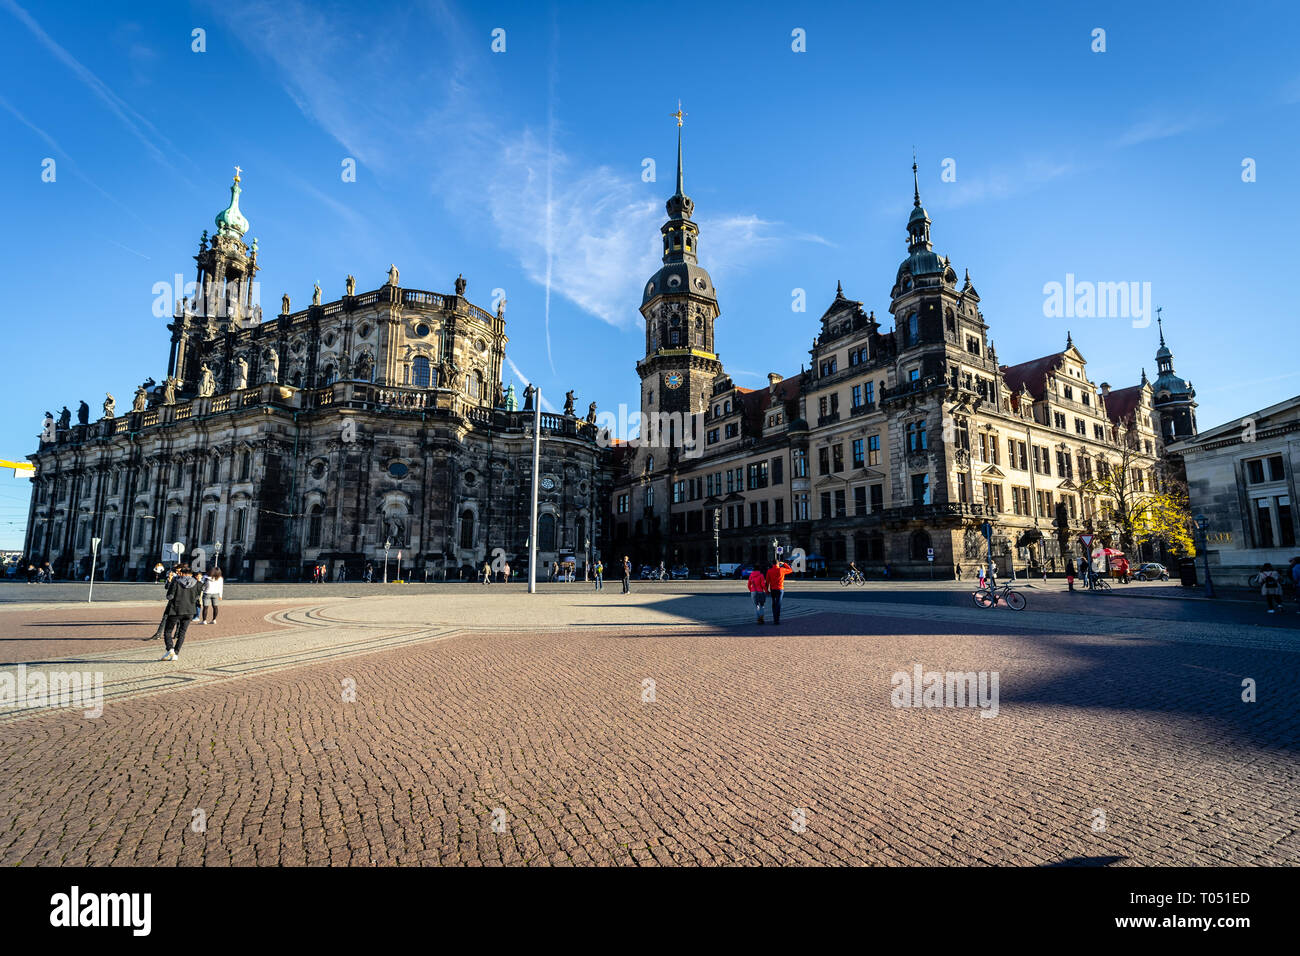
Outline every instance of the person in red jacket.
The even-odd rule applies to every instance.
[[[793,568],[788,564],[779,560],[769,568],[766,574],[766,579],[771,601],[774,625],[779,624],[781,606],[784,587],[784,580],[787,574],[792,573]]]
[[[765,571],[756,567],[748,577],[748,589],[752,596],[756,611],[756,620],[758,624],[764,624],[765,605],[767,594],[767,580]]]

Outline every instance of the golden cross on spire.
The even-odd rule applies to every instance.
[[[242,171],[240,166],[237,165],[234,167],[235,171],[235,181],[238,182],[240,181],[240,175]]]
[[[686,114],[681,108],[681,101],[679,98],[678,105],[678,110],[669,116],[676,118],[678,128],[683,127],[683,119]]]

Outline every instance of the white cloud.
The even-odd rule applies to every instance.
[[[435,28],[446,39],[435,68],[412,72],[406,48],[394,46],[402,61],[389,62],[388,44],[355,45],[348,30],[324,14],[290,0],[213,8],[258,55],[274,62],[284,77],[285,90],[302,113],[380,176],[424,175],[432,191],[466,222],[488,216],[500,245],[515,256],[528,278],[616,328],[636,325],[641,286],[659,265],[659,229],[666,197],[641,181],[638,168],[621,173],[605,165],[584,164],[580,157],[547,146],[557,136],[553,122],[546,137],[505,125],[477,98],[468,81],[473,66],[467,38],[455,15],[441,4],[431,10]],[[700,221],[707,267],[718,274],[742,268],[789,241],[826,242],[815,235],[786,233],[775,223],[751,214],[722,215]],[[404,21],[387,26],[394,35],[428,33]],[[482,100],[491,99],[490,79],[473,86]],[[349,64],[345,72],[333,69],[340,61]]]

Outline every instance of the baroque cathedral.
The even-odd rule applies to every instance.
[[[51,560],[58,575],[88,574],[93,544],[98,538],[98,573],[115,580],[140,580],[157,561],[174,561],[176,543],[185,559],[219,563],[232,578],[254,581],[307,577],[317,564],[355,580],[370,563],[379,579],[381,564],[416,580],[466,576],[488,560],[523,567],[529,538],[533,414],[530,395],[520,409],[512,386],[503,393],[500,376],[507,341],[503,302],[490,312],[470,302],[463,276],[449,294],[403,287],[395,265],[378,288],[360,292],[348,275],[343,298],[324,303],[318,284],[309,307],[294,311],[285,294],[279,315],[264,319],[254,291],[260,252],[241,208],[238,167],[227,204],[198,245],[195,294],[176,305],[165,378],[139,386],[130,410],[119,414],[111,394],[94,422],[84,401],[77,417],[47,415],[35,465],[25,553]],[[539,562],[573,561],[581,567],[598,550],[603,505],[609,498],[608,452],[597,439],[594,415],[576,417],[571,395],[564,414],[541,414],[542,448],[538,536]]]
[[[714,339],[721,308],[710,275],[699,263],[699,232],[683,179],[679,114],[677,185],[663,227],[663,264],[645,286],[640,310],[646,322],[645,355],[638,363],[644,437],[615,449],[615,484],[608,529],[612,554],[706,570],[718,564],[758,563],[803,550],[810,570],[842,569],[850,560],[866,571],[951,576],[962,563],[970,570],[987,557],[984,524],[990,524],[993,558],[1003,575],[1013,567],[1058,568],[1082,531],[1113,532],[1112,502],[1089,481],[1123,467],[1127,487],[1140,494],[1161,480],[1164,445],[1195,433],[1195,391],[1175,374],[1161,325],[1157,380],[1116,389],[1090,381],[1084,356],[1066,330],[1061,351],[1009,365],[1000,363],[969,270],[961,278],[949,258],[935,251],[914,165],[914,198],[906,224],[906,253],[889,294],[890,328],[838,287],[817,326],[807,368],[792,376],[770,373],[765,388],[739,388],[725,371]]]

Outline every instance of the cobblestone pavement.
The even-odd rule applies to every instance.
[[[145,603],[37,607],[25,606],[0,609],[0,665],[63,658],[98,651],[140,649],[145,645],[161,654],[162,640],[149,641],[159,625],[164,601]],[[303,602],[260,600],[222,603],[217,621],[204,625],[192,623],[186,635],[186,647],[201,641],[276,629],[286,626],[266,619],[270,611],[300,606]]]
[[[97,720],[66,710],[25,713],[0,722],[0,862],[6,865],[339,864],[1036,864],[1112,861],[1120,865],[1300,863],[1299,661],[1293,632],[1275,627],[1000,610],[791,592],[781,627],[756,626],[743,595],[639,593],[613,604],[584,590],[564,593],[327,598],[310,607],[264,606],[266,628],[200,641],[176,666],[156,662],[157,649],[95,651],[76,659],[104,672],[106,703]],[[891,705],[892,676],[918,664],[925,670],[998,672],[998,716],[986,719],[979,708],[898,708]],[[1257,680],[1258,703],[1241,701],[1246,678]]]

